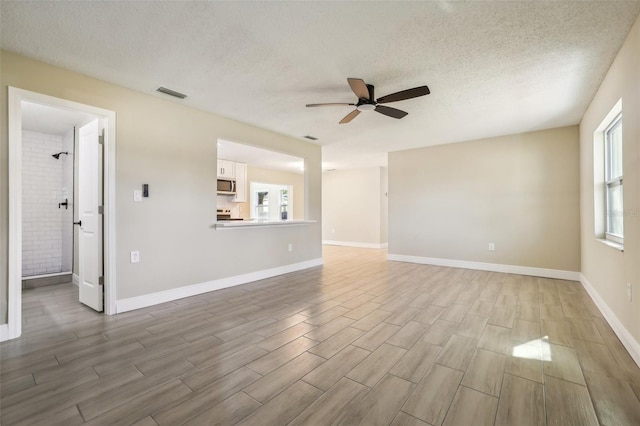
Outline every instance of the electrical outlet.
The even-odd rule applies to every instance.
[[[629,302],[632,302],[632,288],[631,283],[628,282],[627,284],[627,288],[628,298]]]
[[[130,254],[130,261],[132,264],[135,263],[139,263],[140,261],[140,255],[139,251],[131,251]]]
[[[493,243],[489,243],[489,251],[494,251],[495,249],[495,244]]]
[[[141,202],[142,200],[142,191],[140,190],[134,190],[133,193],[133,198],[135,202]]]
[[[291,243],[289,243],[288,246],[288,251],[291,252],[293,251],[293,247]]]

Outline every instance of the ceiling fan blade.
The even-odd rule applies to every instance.
[[[348,78],[348,82],[352,90],[356,95],[360,99],[365,99],[370,100],[369,91],[366,84],[362,79]]]
[[[306,104],[306,107],[315,107],[334,106],[355,106],[355,104],[351,103],[319,103],[315,104]]]
[[[356,116],[360,114],[360,111],[357,109],[355,109],[344,117],[339,123],[339,124],[343,124],[348,123],[353,120]]]
[[[375,109],[375,111],[384,115],[386,115],[393,118],[400,119],[407,115],[408,115],[408,113],[404,111],[397,109],[385,106],[378,105]]]
[[[426,86],[421,86],[390,94],[377,99],[376,103],[386,103],[400,101],[413,98],[430,94],[430,89]]]

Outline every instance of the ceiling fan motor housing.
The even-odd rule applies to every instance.
[[[370,84],[368,84],[366,85],[369,93],[369,98],[370,102],[375,103],[374,88],[374,86]]]
[[[375,109],[377,105],[375,101],[374,90],[374,86],[370,84],[366,84],[369,95],[369,99],[364,98],[360,98],[356,104],[356,108],[360,111],[370,111]]]

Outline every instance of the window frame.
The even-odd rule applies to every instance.
[[[604,130],[603,134],[604,140],[604,159],[605,177],[604,181],[605,187],[605,227],[605,239],[620,244],[624,244],[624,217],[622,218],[623,222],[623,231],[622,235],[615,234],[610,231],[612,223],[612,208],[610,208],[610,193],[615,187],[620,186],[623,194],[623,178],[624,172],[620,164],[621,172],[619,176],[611,177],[612,162],[614,157],[614,148],[610,136],[613,132],[619,128],[622,130],[622,111],[613,118]],[[620,150],[623,150],[621,145]]]

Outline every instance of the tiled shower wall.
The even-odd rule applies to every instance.
[[[71,271],[73,232],[72,226],[73,216],[73,157],[72,152],[74,134],[70,131],[71,145],[68,141],[69,136],[64,137],[27,131],[23,131],[23,215],[22,277]],[[61,155],[58,161],[51,154],[68,150],[70,155]],[[66,197],[69,201],[69,208],[58,208],[58,203],[62,203]]]

